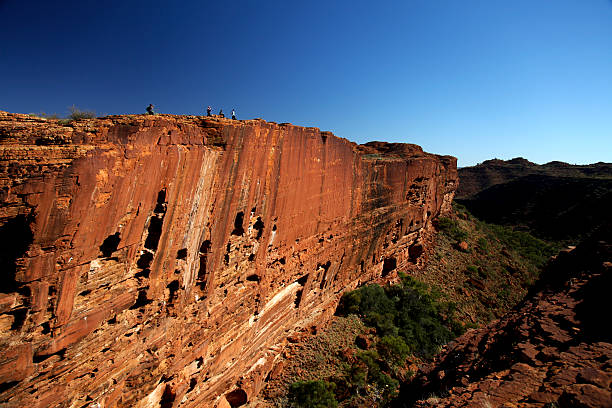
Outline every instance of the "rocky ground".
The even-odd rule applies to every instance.
[[[258,403],[251,405],[255,407],[279,407],[286,406],[287,400],[287,389],[292,382],[314,380],[322,378],[330,378],[341,375],[343,366],[346,360],[343,354],[355,346],[355,340],[357,336],[366,336],[370,329],[364,326],[360,319],[355,316],[343,317],[335,316],[327,327],[313,336],[306,332],[292,338],[293,343],[288,346],[283,355],[283,362],[275,367],[274,371],[269,376],[267,385],[262,394]]]
[[[526,407],[543,408],[562,407],[612,407],[612,332],[607,314],[612,308],[609,293],[612,286],[612,247],[608,236],[604,241],[601,236],[570,252],[563,252],[549,267],[529,298],[501,320],[482,329],[470,331],[456,340],[430,365],[422,369],[413,381],[404,385],[396,407]]]

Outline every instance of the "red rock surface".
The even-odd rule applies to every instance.
[[[264,122],[181,116],[119,116],[65,123],[0,112],[0,223],[2,282],[0,297],[0,402],[7,407],[115,407],[185,407],[240,406],[259,391],[288,339],[298,328],[323,324],[333,311],[342,292],[366,281],[393,277],[394,269],[408,262],[420,262],[421,236],[434,216],[449,209],[457,181],[456,159],[423,153],[419,146],[377,143],[360,146],[317,129]]]
[[[609,313],[612,308],[610,293],[612,289],[612,228],[602,229],[605,240],[600,236],[570,252],[561,253],[547,270],[534,294],[501,320],[479,330],[472,330],[456,340],[434,363],[423,369],[411,383],[404,386],[397,407],[463,407],[602,408],[612,408],[612,328],[610,324]]]

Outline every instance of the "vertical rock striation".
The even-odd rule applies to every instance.
[[[110,406],[165,407],[240,406],[260,390],[288,335],[298,328],[322,324],[333,312],[342,292],[367,281],[387,278],[421,252],[421,236],[438,213],[449,209],[457,182],[456,159],[428,154],[415,145],[372,143],[360,146],[317,129],[254,120],[240,121],[189,116],[115,116],[63,125],[59,122],[0,112],[0,224],[2,279],[0,290],[0,400],[5,406],[64,407]]]

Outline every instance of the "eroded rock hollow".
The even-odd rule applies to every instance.
[[[426,154],[416,145],[373,143],[360,146],[318,129],[255,120],[243,121],[187,116],[118,116],[68,123],[0,112],[0,237],[2,241],[0,303],[0,401],[7,406],[52,407],[122,406],[153,407],[241,406],[261,389],[289,334],[302,328],[320,325],[333,313],[341,293],[362,283],[390,276],[407,262],[418,262],[423,234],[435,216],[449,208],[457,183],[456,158]]]

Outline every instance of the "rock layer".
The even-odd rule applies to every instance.
[[[260,390],[287,338],[297,328],[322,324],[333,311],[342,292],[366,281],[389,278],[400,265],[417,261],[413,248],[421,246],[419,238],[434,216],[449,209],[457,182],[456,159],[428,154],[415,145],[373,143],[360,146],[317,129],[254,120],[243,121],[187,116],[118,116],[65,123],[0,112],[0,236],[3,246],[0,303],[1,351],[0,356],[0,400],[5,406],[64,407],[113,406],[164,407],[241,406]]]

